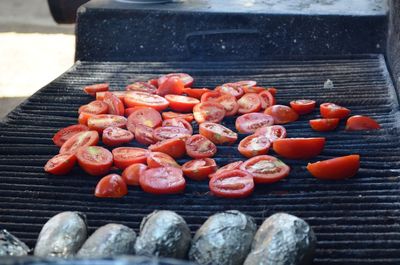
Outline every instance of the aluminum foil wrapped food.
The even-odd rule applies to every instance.
[[[24,256],[28,254],[30,250],[28,246],[10,233],[6,230],[0,230],[0,257],[7,256]]]

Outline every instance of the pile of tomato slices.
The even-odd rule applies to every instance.
[[[287,132],[283,125],[298,120],[300,115],[312,113],[316,105],[316,101],[305,99],[291,101],[289,106],[277,104],[275,97],[277,89],[258,86],[255,80],[241,81],[222,84],[214,89],[202,88],[191,88],[194,80],[190,75],[183,73],[172,73],[144,82],[137,82],[127,85],[125,91],[109,91],[109,84],[96,84],[85,87],[84,91],[96,99],[78,108],[78,123],[62,129],[54,135],[53,142],[60,147],[60,152],[48,161],[44,168],[46,172],[56,175],[63,175],[69,173],[77,163],[89,175],[102,177],[95,188],[95,196],[119,198],[128,193],[127,185],[140,186],[144,192],[156,194],[171,194],[184,192],[187,178],[197,181],[208,181],[212,195],[229,198],[243,198],[252,194],[255,185],[274,183],[288,176],[291,168],[278,158],[268,154],[271,148],[280,158],[309,160],[322,153],[326,142],[325,137],[303,138],[287,138]],[[320,107],[321,118],[310,120],[310,125],[313,130],[322,132],[335,130],[341,120],[347,119],[345,130],[368,130],[379,129],[380,125],[372,118],[358,115],[348,118],[351,110],[333,103],[322,103]],[[315,178],[335,180],[353,177],[360,167],[360,157],[354,153],[345,156],[308,164],[307,169]],[[218,153],[218,145],[235,145],[238,141],[238,133],[246,135],[238,142],[238,151],[248,160],[242,161],[235,161],[219,168],[213,157]],[[237,132],[230,129],[221,124],[225,117],[237,116],[235,124]],[[179,165],[175,159],[191,157],[185,164]],[[147,148],[132,147],[134,142],[147,146]],[[199,123],[198,132],[194,132],[192,124]]]

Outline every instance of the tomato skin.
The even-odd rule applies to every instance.
[[[124,169],[130,165],[136,163],[146,163],[149,151],[145,149],[133,147],[119,147],[112,150],[112,154],[114,158],[114,166],[118,168],[123,170]]]
[[[376,130],[381,128],[381,127],[377,121],[367,116],[356,115],[349,118],[346,123],[346,130],[352,131],[369,130]]]
[[[308,164],[307,169],[313,176],[319,179],[328,180],[340,180],[353,177],[358,172],[360,165],[360,155],[347,155],[349,156],[344,156]]]
[[[159,86],[160,86],[166,81],[172,77],[180,79],[183,83],[185,88],[186,87],[191,87],[192,83],[193,85],[194,78],[189,75],[185,73],[171,73],[159,77],[157,81],[158,85]]]
[[[204,158],[200,159],[190,160],[182,165],[182,170],[185,176],[186,176],[194,180],[200,181],[203,180],[207,179],[209,175],[213,173],[217,170],[217,166],[215,160],[210,158]]]
[[[238,113],[241,114],[249,113],[254,112],[258,112],[261,108],[261,99],[258,94],[254,93],[246,93],[248,94],[244,94],[237,102],[239,106]]]
[[[125,106],[124,108],[124,103],[116,96],[112,93],[110,92],[106,92],[104,96],[103,102],[107,104],[108,106],[109,114],[123,116],[124,114]]]
[[[124,101],[124,97],[132,91],[108,91],[118,97],[121,101]],[[97,92],[96,95],[96,100],[98,100],[103,101],[105,96],[105,93],[107,92]]]
[[[179,95],[183,93],[184,85],[184,84],[180,78],[176,77],[171,77],[161,83],[159,82],[160,85],[159,86],[157,90],[157,95],[162,96],[164,96],[168,94],[174,94]]]
[[[123,170],[122,175],[122,177],[125,183],[128,185],[138,186],[139,185],[139,181],[140,175],[142,175],[147,168],[148,168],[147,165],[140,163],[134,163]]]
[[[272,106],[276,104],[276,102],[275,98],[270,91],[266,90],[267,91],[263,91],[258,94],[261,100],[261,108],[264,109],[265,109]]]
[[[135,82],[131,84],[126,86],[126,90],[129,91],[137,91],[146,92],[151,94],[155,94],[157,90],[157,87],[147,82]]]
[[[185,128],[179,127],[169,126],[165,126],[167,127],[162,127],[156,128],[153,132],[153,136],[157,141],[161,141],[163,140],[180,138],[181,139],[186,139],[190,137],[191,136],[190,131]]]
[[[82,112],[79,114],[78,121],[79,124],[87,126],[88,120],[90,118],[95,116],[97,114],[92,114],[84,112]]]
[[[79,148],[76,154],[77,159],[80,166],[85,172],[93,176],[101,176],[107,174],[110,170],[113,163],[113,156],[111,152],[104,148],[99,146],[90,146],[84,147]]]
[[[273,87],[269,87],[268,89],[267,87],[267,91],[271,93],[273,97],[275,97],[277,93],[277,89]]]
[[[234,162],[227,164],[222,167],[218,169],[217,169],[215,173],[209,175],[209,178],[211,178],[217,174],[218,174],[224,171],[230,170],[239,169],[240,165],[244,162],[242,161],[238,161]]]
[[[235,97],[231,95],[225,94],[215,99],[215,102],[220,104],[224,107],[226,114],[225,112],[225,116],[232,116],[236,115],[239,109],[239,105]]]
[[[202,102],[213,101],[215,102],[217,98],[221,97],[222,96],[221,92],[213,90],[212,91],[206,92],[202,95],[200,101]]]
[[[196,98],[197,99],[201,99],[201,97],[204,93],[213,91],[207,88],[184,88],[183,93],[184,93],[190,97]]]
[[[116,127],[107,127],[103,132],[102,137],[102,141],[105,145],[113,147],[114,146],[118,146],[127,143],[131,142],[134,138],[134,136],[130,131]]]
[[[157,89],[159,84],[158,83],[158,79],[151,79],[147,81],[147,83],[156,87]]]
[[[300,115],[302,115],[310,113],[315,109],[315,104],[317,103],[313,100],[293,100],[295,101],[291,101],[290,104],[291,108]]]
[[[242,163],[239,168],[244,171],[249,172],[253,177],[255,183],[275,183],[288,176],[290,172],[290,168],[284,163],[275,157],[267,155],[261,155],[249,159]],[[271,172],[266,172],[267,169]],[[254,165],[258,165],[255,168]]]
[[[107,114],[108,112],[108,105],[104,102],[99,100],[95,100],[85,105],[83,105],[79,108],[78,112],[79,114],[83,112],[93,114]]]
[[[286,130],[283,126],[279,125],[274,125],[270,126],[265,126],[260,128],[256,130],[254,134],[257,135],[262,135],[268,138],[271,143],[275,142],[278,139],[286,138],[287,134]]]
[[[165,99],[167,99],[169,103],[169,106],[172,110],[180,112],[191,112],[196,104],[201,103],[198,99],[191,97],[176,95],[167,94],[166,96],[165,94]]]
[[[142,106],[149,107],[153,108],[158,111],[162,111],[168,107],[169,103],[166,99],[160,96],[144,92],[133,91],[129,91],[132,92],[126,95],[125,94],[124,101],[126,106],[129,107]]]
[[[102,83],[100,84],[95,84],[84,87],[84,89],[83,89],[85,93],[92,96],[96,96],[97,91],[98,92],[102,92],[110,90],[109,89],[109,84],[107,83]]]
[[[145,192],[155,194],[172,194],[181,193],[185,190],[186,182],[183,176],[183,173],[181,169],[173,167],[160,167],[158,168],[152,168],[145,170],[143,174],[140,176],[139,181],[141,187]]]
[[[244,198],[249,196],[253,193],[254,187],[254,181],[252,176],[248,172],[240,170],[228,170],[221,173],[215,175],[211,178],[209,183],[209,187],[213,195],[220,197],[229,198]]]
[[[324,103],[320,105],[320,113],[323,118],[334,118],[343,119],[349,116],[351,111],[349,109],[345,108],[333,103]]]
[[[117,115],[105,114],[101,114],[99,115],[95,115],[89,118],[88,121],[88,126],[90,130],[95,130],[99,132],[100,133],[102,133],[105,128],[110,127],[116,127],[123,128],[126,126],[127,120],[125,117]]]
[[[215,144],[219,145],[226,144],[232,144],[236,141],[238,137],[237,133],[236,133],[220,124],[208,122],[204,122],[199,125],[199,133],[208,139]]]
[[[60,147],[69,139],[76,134],[80,132],[88,131],[89,129],[87,126],[79,124],[75,124],[61,129],[54,135],[52,139],[55,145],[56,145],[59,147]]]
[[[140,124],[138,124],[127,128],[135,135],[135,137],[136,141],[144,145],[148,145],[153,144],[157,141],[154,137],[154,129],[150,127]]]
[[[291,138],[277,139],[273,144],[273,150],[278,154],[283,157],[290,159],[309,159],[314,157],[320,154],[323,150],[325,143],[325,137],[317,137],[315,138]]]
[[[153,128],[159,127],[160,126],[162,122],[162,118],[159,112],[152,108],[148,107],[143,107],[135,110],[130,114],[127,120],[127,124],[133,124],[135,125],[140,124]]]
[[[85,131],[76,134],[66,141],[62,146],[59,153],[61,154],[68,153],[76,153],[76,152],[80,147],[97,145],[97,144],[99,140],[99,134],[95,131]]]
[[[162,123],[162,127],[179,127],[187,129],[189,131],[190,135],[193,134],[193,129],[190,123],[185,120],[181,118],[174,118],[172,119],[164,120]]]
[[[186,151],[188,155],[189,156],[193,158],[205,158],[214,156],[217,151],[217,147],[212,142],[202,135],[198,134],[191,136],[186,142]]]
[[[147,164],[149,168],[166,167],[173,167],[180,168],[180,166],[172,157],[167,154],[160,152],[149,152],[148,156],[147,157]]]
[[[64,153],[62,154],[58,154],[53,157],[48,161],[44,167],[44,170],[49,173],[55,175],[64,175],[70,172],[76,163],[76,157],[74,153]]]
[[[228,94],[234,96],[238,99],[242,97],[244,93],[243,89],[241,84],[233,83],[226,83],[218,87],[214,90],[219,92],[222,94]]]
[[[236,119],[235,126],[239,133],[253,133],[258,129],[262,127],[267,126],[273,125],[274,119],[269,115],[262,113],[247,113],[249,114],[244,114],[240,116]]]
[[[124,196],[128,193],[127,184],[126,184],[121,176],[117,174],[109,174],[101,179],[96,186],[95,192],[95,196],[101,198],[119,198]]]
[[[284,124],[292,122],[298,120],[299,116],[293,109],[287,106],[283,105],[274,105],[267,108],[264,113],[269,115],[273,117],[275,125],[276,124]]]
[[[225,109],[221,104],[207,101],[208,102],[203,102],[198,104],[194,106],[193,111],[194,116],[195,120],[199,123],[206,122],[211,122],[218,123],[222,121],[225,115]]]
[[[168,112],[162,112],[162,118],[165,120],[175,118],[182,118],[189,122],[191,122],[195,119],[194,118],[193,114],[185,114],[177,113],[170,111]]]
[[[172,157],[175,158],[180,158],[184,156],[186,154],[185,141],[181,139],[168,139],[161,141],[149,146],[148,149],[153,152],[161,152],[167,154]]]
[[[325,119],[314,119],[309,121],[309,123],[311,127],[313,130],[321,132],[332,131],[336,129],[338,125],[340,120],[337,118],[329,118]]]
[[[248,158],[253,157],[259,155],[264,155],[269,152],[268,151],[270,147],[270,142],[268,138],[262,135],[253,135],[255,134],[248,136],[241,140],[238,147],[238,151],[244,156]]]

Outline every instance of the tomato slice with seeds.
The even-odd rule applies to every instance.
[[[220,197],[229,198],[244,198],[249,196],[253,193],[254,187],[254,181],[252,176],[248,172],[240,170],[230,170],[217,174],[216,174],[211,178],[209,183],[209,187],[213,195]]]
[[[110,146],[118,146],[127,143],[131,142],[134,138],[134,135],[130,131],[116,127],[107,127],[103,132],[102,137],[102,141],[105,145]]]
[[[112,93],[110,92],[106,92],[104,96],[103,102],[107,104],[108,106],[108,113],[114,115],[118,115],[123,116],[125,108],[124,107],[124,103],[116,96]]]
[[[255,183],[273,183],[278,181],[288,176],[291,168],[284,163],[275,157],[267,155],[261,155],[249,159],[240,165],[241,170],[249,172],[253,177]]]
[[[220,104],[215,102],[211,102],[207,101],[208,102],[203,102],[198,104],[194,106],[193,111],[194,116],[195,120],[199,123],[206,122],[211,122],[218,123],[222,121],[226,113],[224,107]]]
[[[320,112],[322,117],[325,118],[334,118],[343,119],[349,116],[351,111],[350,110],[346,108],[333,103],[324,103],[320,105]]]
[[[275,142],[278,139],[286,138],[287,134],[286,130],[283,126],[279,125],[271,125],[273,126],[268,126],[262,127],[256,130],[254,134],[257,135],[262,135],[268,138],[271,143]]]
[[[255,86],[251,87],[243,87],[244,92],[247,93],[259,93],[265,91],[267,91],[267,89],[263,87],[258,86]]]
[[[70,172],[74,166],[76,162],[76,157],[74,153],[62,153],[64,154],[60,154],[56,155],[49,160],[44,167],[44,170],[49,173],[56,175],[64,175]]]
[[[165,127],[179,127],[187,129],[190,133],[191,134],[193,133],[193,129],[190,123],[185,120],[181,118],[175,118],[171,119],[165,120],[162,122],[162,126]]]
[[[221,96],[223,95],[218,91],[212,90],[213,91],[206,92],[202,95],[200,100],[201,102],[212,101],[216,101],[216,99],[217,99]]]
[[[160,126],[162,122],[162,118],[159,112],[152,108],[148,107],[143,107],[135,110],[129,115],[127,122],[127,124],[140,124],[153,128],[159,127]],[[130,125],[127,125],[128,129]]]
[[[266,90],[267,91],[263,91],[258,94],[260,98],[261,102],[261,108],[264,109],[265,109],[272,106],[276,104],[276,102],[275,98],[270,91]]]
[[[309,123],[312,129],[316,131],[324,132],[328,131],[332,131],[336,129],[338,125],[340,120],[337,118],[328,118],[326,119],[314,119],[309,121]]]
[[[79,133],[78,133],[73,136],[66,141],[62,146],[60,150],[60,154],[69,153],[75,153],[80,147],[97,145],[97,144],[99,140],[99,135],[97,131],[84,131]]]
[[[238,81],[234,83],[240,85],[243,89],[246,88],[253,87],[257,85],[257,82],[252,80],[246,80],[242,81]]]
[[[157,91],[157,87],[147,82],[134,82],[134,83],[127,85],[126,88],[127,91],[135,91],[146,92],[151,94],[155,94]]]
[[[106,114],[103,114],[99,115],[95,115],[89,118],[87,123],[90,130],[95,130],[101,133],[105,128],[110,127],[116,127],[123,128],[126,126],[127,120],[125,117],[117,115]]]
[[[247,113],[249,114],[244,114],[240,116],[236,119],[235,126],[237,130],[241,133],[254,133],[257,129],[262,127],[267,126],[273,125],[274,120],[271,116],[263,113]]]
[[[78,112],[79,114],[83,112],[93,114],[107,114],[108,112],[108,105],[104,102],[99,100],[95,100],[85,105],[83,105],[79,108]]]
[[[144,92],[132,91],[124,97],[124,101],[127,107],[144,106],[153,108],[158,111],[162,111],[168,107],[169,103],[166,99],[160,96]]]
[[[177,138],[173,139],[168,139],[161,141],[158,142],[152,145],[150,145],[148,149],[153,152],[161,152],[167,154],[172,157],[175,158],[180,158],[184,156],[186,154],[185,141],[181,139]]]
[[[111,152],[104,148],[99,146],[88,146],[79,148],[76,154],[77,159],[80,166],[85,172],[93,176],[101,176],[107,174],[110,170],[113,163],[113,156]]]
[[[150,127],[140,124],[136,124],[138,125],[133,125],[129,127],[128,126],[129,131],[133,132],[134,135],[137,142],[142,144],[144,145],[148,145],[153,144],[157,141],[154,137],[154,129]]]
[[[328,180],[340,180],[352,177],[356,175],[359,169],[360,165],[360,155],[347,155],[349,156],[344,156],[308,164],[307,169],[313,176],[319,179]]]
[[[184,88],[183,91],[187,96],[192,97],[197,99],[201,99],[201,97],[204,93],[212,91],[210,89],[206,88]]]
[[[233,162],[226,165],[218,169],[217,170],[215,173],[209,175],[209,178],[211,178],[217,174],[221,173],[222,172],[230,170],[239,169],[240,165],[244,162],[242,161],[235,161],[237,162]]]
[[[78,119],[78,123],[81,125],[87,126],[88,120],[90,118],[95,116],[97,114],[92,114],[84,112],[81,112],[79,115]]]
[[[126,108],[124,114],[125,117],[129,117],[129,115],[133,113],[135,111],[139,109],[145,108],[149,108],[150,107],[139,106],[135,106],[137,107]]]
[[[101,179],[96,186],[95,192],[95,196],[101,198],[119,198],[125,196],[128,192],[127,186],[123,179],[120,175],[116,174],[109,174]]]
[[[283,105],[274,105],[267,108],[264,113],[269,115],[273,117],[275,125],[276,124],[284,124],[292,122],[298,120],[299,116],[293,109],[287,106]]]
[[[122,101],[124,101],[124,97],[132,91],[110,91],[110,93],[114,94],[116,96]],[[100,101],[104,100],[104,97],[106,92],[97,92],[96,95],[96,100],[100,100]]]
[[[235,83],[226,83],[218,87],[214,90],[219,92],[222,94],[228,94],[234,96],[238,99],[242,96],[243,96],[244,92],[241,84]]]
[[[119,147],[114,149],[113,148],[112,152],[114,159],[114,164],[117,168],[122,169],[124,169],[130,165],[136,163],[146,163],[149,151],[145,149],[141,148],[133,147]]]
[[[225,116],[232,116],[237,114],[239,107],[239,105],[235,97],[231,95],[226,94],[219,97],[215,100],[215,102],[220,104],[224,107],[226,114],[225,112]]]
[[[193,83],[194,79],[189,74],[183,73],[171,73],[162,76],[158,78],[158,86],[162,85],[166,80],[172,77],[174,77],[179,78],[183,83],[185,88],[186,87],[191,87]]]
[[[160,152],[150,152],[148,156],[147,157],[147,164],[149,168],[166,167],[175,167],[180,168],[179,164],[170,156],[167,154]]]
[[[249,113],[254,112],[258,112],[261,108],[261,99],[259,95],[255,93],[246,93],[248,94],[244,94],[237,102],[239,106],[238,113],[241,114]]]
[[[143,174],[139,178],[140,185],[143,190],[148,193],[157,194],[172,194],[181,193],[185,190],[186,182],[183,176],[183,173],[181,169],[173,167],[160,167],[158,168],[152,168],[145,170]]]
[[[92,96],[96,96],[97,91],[98,92],[102,92],[110,90],[109,89],[109,84],[107,83],[102,83],[100,84],[95,84],[84,87],[84,89],[83,89],[85,93]]]
[[[268,138],[262,135],[251,135],[246,137],[239,143],[238,150],[242,155],[248,158],[253,157],[259,155],[265,155],[268,151],[270,147],[270,142]]]
[[[167,126],[165,127],[160,127],[154,130],[153,132],[153,136],[156,140],[160,141],[168,139],[178,139],[176,138],[182,139],[186,139],[190,137],[191,136],[190,131],[184,128],[180,127]]]
[[[214,143],[209,140],[205,137],[203,135],[197,134],[198,135],[194,135],[187,139],[186,144],[186,150],[188,155],[193,158],[205,158],[214,156],[217,151],[217,148]]]
[[[180,118],[184,119],[189,122],[191,122],[195,119],[194,118],[193,114],[183,114],[170,111],[168,112],[162,112],[162,118],[165,120],[175,118]]]
[[[204,136],[215,144],[219,145],[224,144],[232,144],[236,141],[238,137],[237,133],[234,132],[228,128],[222,125],[215,123],[208,122],[204,122],[199,125],[199,133]]]
[[[213,173],[217,170],[217,166],[215,160],[210,158],[203,158],[199,159],[191,160],[182,165],[182,170],[185,176],[186,176],[194,180],[198,180],[199,181],[207,179],[209,175]]]
[[[81,132],[88,131],[89,129],[87,126],[79,124],[75,124],[61,129],[54,135],[52,139],[55,145],[56,145],[59,147],[60,147],[69,139],[76,134]]]
[[[315,109],[315,104],[317,103],[313,100],[303,99],[299,100],[295,100],[290,102],[290,105],[292,109],[300,115],[302,115],[310,113]]]
[[[122,177],[125,183],[128,185],[138,186],[139,184],[139,182],[140,174],[141,176],[148,167],[146,165],[142,163],[135,163],[124,169],[124,170],[122,173]]]
[[[346,130],[354,131],[367,130],[376,130],[381,128],[381,127],[377,121],[367,116],[356,115],[349,118],[346,123]]]
[[[283,157],[291,159],[308,159],[316,156],[320,154],[323,150],[325,143],[325,137],[316,137],[314,138],[291,138],[277,139],[273,144],[273,150],[278,154]]]
[[[179,95],[183,93],[184,85],[183,81],[177,77],[169,77],[167,80],[160,84],[157,90],[157,95],[164,96],[168,94],[174,94]]]
[[[197,99],[192,97],[178,95],[174,95],[168,94],[169,95],[165,95],[165,99],[167,99],[169,103],[169,106],[172,110],[180,112],[191,112],[196,104],[200,103],[201,102]]]

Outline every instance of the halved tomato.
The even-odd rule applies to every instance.
[[[168,139],[160,141],[152,145],[150,145],[148,149],[153,152],[161,152],[167,154],[172,157],[175,158],[179,158],[183,157],[186,153],[185,145],[185,141],[181,139],[177,138],[173,139]]]
[[[135,186],[139,185],[139,181],[140,175],[142,175],[147,168],[148,168],[147,165],[140,163],[134,163],[123,170],[122,175],[122,177],[124,181],[127,185],[135,185]]]
[[[174,94],[179,95],[183,93],[184,85],[183,81],[180,78],[176,77],[170,77],[163,82],[164,83],[158,83],[161,85],[159,85],[157,90],[157,94],[161,96],[164,96],[168,94]]]
[[[254,134],[257,135],[262,135],[268,138],[271,143],[275,142],[278,139],[286,138],[287,134],[286,130],[283,126],[279,125],[274,125],[270,126],[265,126],[260,128],[256,130]]]
[[[118,146],[127,143],[131,142],[134,138],[134,135],[130,131],[116,127],[107,127],[103,132],[102,137],[102,141],[105,145],[110,146]]]
[[[313,130],[322,132],[335,130],[337,127],[339,123],[339,119],[337,118],[329,118],[325,119],[314,119],[309,121],[309,123],[311,127]]]
[[[60,154],[69,153],[75,153],[78,149],[78,148],[86,146],[92,146],[97,145],[97,144],[99,140],[99,135],[97,131],[84,131],[74,135],[65,142],[62,146],[60,150]]]
[[[239,169],[240,165],[244,162],[242,161],[235,161],[237,162],[233,162],[226,165],[218,169],[217,170],[215,173],[209,175],[209,178],[211,178],[217,174],[218,174],[225,171],[230,170]]]
[[[105,102],[108,106],[108,110],[109,114],[123,116],[125,108],[124,109],[124,104],[117,96],[110,92],[106,92],[104,96],[103,102]]]
[[[334,118],[343,119],[349,116],[349,115],[351,111],[350,110],[346,108],[333,103],[324,103],[320,105],[320,112],[322,117],[325,118]]]
[[[166,80],[172,77],[174,77],[179,78],[183,83],[185,88],[186,87],[191,87],[193,83],[194,79],[189,74],[183,73],[171,73],[159,77],[158,80],[158,86],[162,85]]]
[[[330,180],[340,180],[352,177],[357,174],[360,166],[360,155],[349,155],[347,156],[339,157],[335,158],[308,164],[307,169],[313,176],[319,179]]]
[[[220,104],[215,102],[211,102],[207,101],[208,102],[203,102],[198,104],[194,106],[193,111],[194,116],[195,120],[199,123],[206,122],[211,122],[218,123],[222,121],[226,113],[224,107]]]
[[[79,108],[78,112],[79,114],[83,112],[93,114],[107,114],[108,112],[108,105],[104,102],[99,100],[95,100],[85,105],[83,105]]]
[[[155,78],[153,79],[151,79],[147,81],[147,83],[152,85],[156,87],[158,87],[158,77],[157,79]]]
[[[120,147],[113,149],[112,152],[114,159],[114,164],[116,167],[120,169],[124,169],[130,165],[136,163],[146,163],[149,151],[145,149],[133,147]]]
[[[84,112],[82,112],[79,114],[78,121],[79,124],[87,126],[88,120],[90,118],[96,115],[97,114],[92,114]]]
[[[146,92],[151,94],[155,94],[157,90],[157,87],[147,82],[134,82],[134,83],[127,85],[126,88],[127,91],[137,91]]]
[[[272,95],[273,96],[275,97],[277,93],[277,89],[274,87],[269,87],[268,89],[267,87],[268,93],[269,91]]]
[[[106,198],[119,198],[125,196],[128,192],[127,186],[126,184],[120,175],[116,174],[111,174],[104,177],[100,180],[96,186],[95,192],[95,196],[97,197]]]
[[[95,115],[89,118],[88,121],[88,126],[90,130],[95,130],[101,133],[105,128],[110,127],[116,127],[123,128],[126,126],[127,120],[125,117],[117,115],[106,114],[102,114],[100,115]]]
[[[190,123],[185,120],[181,118],[175,118],[171,119],[168,119],[163,121],[162,124],[163,127],[179,127],[187,129],[190,133],[191,134],[193,133],[193,129]]]
[[[244,92],[241,84],[235,83],[226,83],[222,85],[217,87],[216,87],[215,91],[217,91],[223,94],[228,94],[234,96],[238,99],[242,96],[243,96]]]
[[[267,155],[261,155],[249,159],[240,165],[241,170],[249,172],[253,177],[255,183],[273,183],[278,181],[288,176],[291,168],[284,163],[275,157]]]
[[[144,92],[136,92],[130,91],[132,92],[128,94],[124,97],[124,101],[127,107],[144,106],[145,106],[153,108],[158,111],[162,111],[168,107],[169,103],[166,99],[160,96]]]
[[[175,167],[180,168],[180,166],[172,157],[167,154],[160,152],[149,152],[148,156],[147,157],[147,164],[149,168],[166,167]]]
[[[323,150],[325,143],[325,137],[316,137],[314,138],[291,138],[277,139],[273,144],[273,150],[278,154],[283,157],[291,159],[308,159],[316,156],[320,154]]]
[[[376,130],[381,128],[381,127],[377,121],[367,116],[356,115],[349,118],[346,123],[346,130],[354,131],[367,130]]]
[[[135,111],[142,108],[148,108],[150,107],[139,106],[135,106],[137,107],[125,108],[124,116],[127,117]]]
[[[238,151],[244,156],[248,158],[253,157],[259,155],[264,155],[269,151],[270,143],[269,139],[263,135],[257,135],[253,134],[253,135],[248,136],[241,140],[238,147]]]
[[[310,113],[315,109],[315,104],[317,103],[313,100],[303,99],[299,100],[295,100],[290,102],[290,105],[292,109],[300,115],[302,115]]]
[[[264,109],[265,109],[272,106],[276,104],[276,102],[275,98],[270,91],[266,90],[267,91],[263,91],[258,94],[261,100],[261,108]]]
[[[64,154],[60,154],[56,155],[49,160],[44,167],[44,170],[49,173],[56,175],[64,175],[70,172],[74,166],[76,162],[76,157],[74,153],[62,153]]]
[[[273,125],[274,119],[269,115],[262,113],[250,113],[239,116],[236,120],[235,125],[235,126],[239,133],[253,133],[258,129],[262,127],[267,126]]]
[[[217,151],[217,148],[213,142],[212,142],[202,135],[198,134],[196,134],[187,139],[186,144],[186,151],[189,156],[193,158],[205,158],[214,156]]]
[[[159,127],[160,126],[162,122],[162,118],[159,112],[152,108],[148,107],[143,107],[137,109],[130,114],[127,120],[127,125],[128,129],[131,125],[131,124],[135,125],[140,124],[153,128]]]
[[[192,97],[183,96],[179,95],[175,95],[167,94],[169,95],[165,95],[165,99],[167,99],[169,103],[169,106],[172,110],[180,112],[191,112],[196,104],[200,103],[201,102],[197,99]]]
[[[188,122],[192,122],[194,119],[194,118],[193,114],[183,114],[170,111],[168,112],[162,112],[162,118],[165,120],[175,118],[180,118],[184,119]]]
[[[207,138],[215,144],[219,145],[222,144],[232,144],[236,141],[238,137],[237,133],[236,133],[220,124],[209,122],[204,122],[199,125],[199,133]]]
[[[203,180],[207,179],[209,175],[213,173],[217,170],[217,166],[215,160],[210,158],[203,158],[199,159],[191,160],[182,165],[182,168],[184,175],[194,180]]]
[[[99,146],[88,146],[79,148],[76,154],[77,159],[80,166],[85,172],[91,175],[95,176],[99,176],[107,174],[110,170],[113,163],[113,156],[111,152],[104,148]]]
[[[87,126],[79,124],[75,124],[61,129],[54,135],[52,139],[55,145],[59,146],[60,147],[69,139],[76,134],[81,132],[88,131],[89,129]]]
[[[215,102],[220,104],[224,107],[226,114],[225,112],[225,116],[232,116],[237,114],[239,107],[239,105],[235,97],[231,95],[225,94],[215,99]]]
[[[298,120],[299,116],[293,109],[287,106],[283,105],[274,105],[267,108],[264,113],[269,115],[273,117],[275,125],[276,124],[284,124],[292,122]]]
[[[254,189],[254,181],[252,175],[245,171],[239,170],[230,170],[217,174],[216,174],[211,178],[209,183],[209,187],[213,195],[220,197],[229,198],[243,198],[247,197],[251,195]]]
[[[238,113],[241,114],[254,112],[258,112],[261,108],[261,99],[259,95],[255,93],[247,93],[243,95],[237,102],[239,106]]]
[[[83,91],[89,95],[94,96],[96,96],[97,91],[98,92],[102,92],[110,90],[109,89],[109,84],[107,83],[102,83],[100,84],[95,84],[84,87]]]
[[[157,141],[154,137],[154,129],[150,127],[140,124],[136,124],[138,125],[132,125],[128,127],[129,131],[133,132],[134,135],[137,142],[140,143],[144,145],[148,145],[153,144]]]
[[[141,188],[146,192],[154,194],[170,194],[181,193],[185,190],[186,182],[183,176],[183,173],[181,169],[173,167],[159,167],[157,168],[152,168],[145,170],[143,174],[140,176],[139,180]]]
[[[203,102],[210,101],[214,101],[221,96],[223,95],[218,91],[212,90],[213,91],[206,92],[202,95],[200,101]]]
[[[180,127],[179,127],[165,126],[167,127],[162,127],[156,128],[153,132],[153,136],[156,140],[160,141],[168,139],[178,139],[176,138],[182,139],[186,139],[190,137],[191,136],[190,131],[184,128]]]
[[[116,96],[122,101],[123,101],[125,96],[131,92],[132,91],[109,91],[112,93]],[[96,100],[100,100],[100,101],[104,100],[104,97],[106,92],[97,92],[96,95]]]
[[[190,97],[197,98],[197,99],[201,99],[201,97],[204,93],[212,91],[210,89],[206,88],[184,88],[183,93],[184,93]]]
[[[243,89],[246,88],[248,88],[253,87],[257,85],[257,82],[253,80],[246,80],[242,81],[238,81],[234,83],[240,85]]]
[[[251,87],[243,87],[244,92],[247,93],[259,93],[267,90],[266,88],[258,86],[255,86]]]

